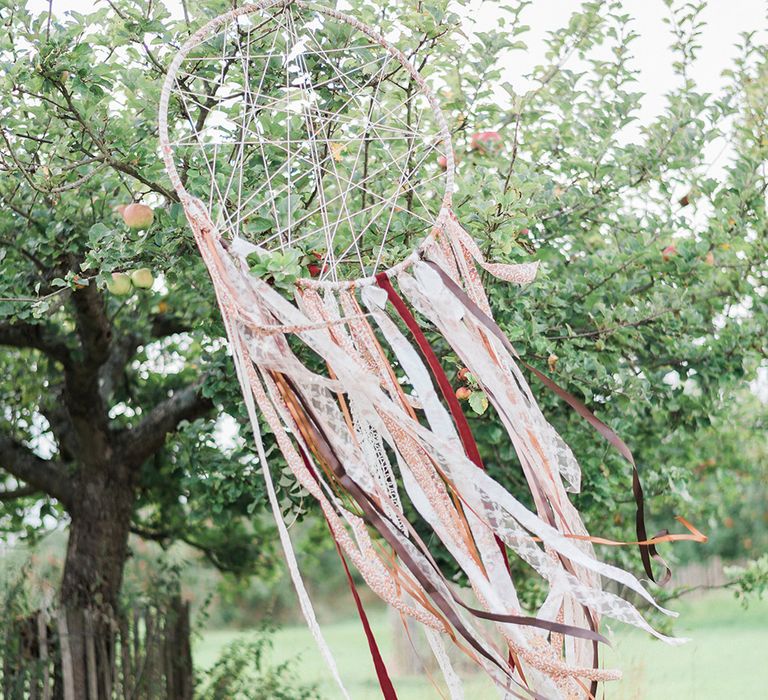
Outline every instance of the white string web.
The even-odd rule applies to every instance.
[[[207,202],[212,219],[225,238],[243,238],[259,246],[263,255],[280,252],[311,263],[312,274],[323,282],[365,278],[404,259],[435,225],[445,191],[445,145],[432,104],[397,55],[348,23],[322,12],[288,3],[258,12],[231,17],[190,51],[178,67],[173,85],[169,141],[184,187],[192,195]]]

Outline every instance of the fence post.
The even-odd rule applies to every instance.
[[[131,667],[132,669],[130,638],[130,623],[127,615],[121,615],[118,620],[119,630],[119,643],[121,658],[121,687],[123,700],[130,700],[132,688],[131,681]]]
[[[179,642],[178,656],[173,658],[178,658],[180,663],[180,671],[179,675],[180,683],[180,700],[192,700],[193,696],[193,686],[194,676],[191,646],[190,601],[182,601],[178,598],[180,606],[179,625],[177,637]]]
[[[61,651],[61,665],[64,700],[76,700],[73,669],[73,662],[71,650],[67,609],[62,607],[58,610],[57,614],[59,638],[59,643]]]
[[[48,648],[48,615],[46,610],[44,608],[38,612],[37,618],[38,640],[39,655],[43,673],[42,682],[42,700],[51,700],[50,670]]]
[[[177,596],[171,600],[165,622],[165,633],[163,641],[163,653],[165,658],[166,684],[166,697],[175,700],[192,700],[193,692],[193,672],[190,641],[190,612],[189,603]]]
[[[162,608],[150,607],[117,614],[110,611],[72,607],[37,610],[17,624],[12,624],[0,632],[6,642],[0,654],[0,700],[192,700],[194,682],[190,640],[190,604],[177,597],[166,601]]]
[[[4,642],[3,668],[2,680],[3,684],[2,690],[4,698],[11,698],[12,681],[13,675],[11,657],[9,651],[15,647],[13,637],[12,625],[8,624],[6,630]]]
[[[108,617],[99,616],[97,620],[98,640],[97,657],[101,662],[96,664],[101,670],[101,680],[104,697],[110,700],[113,698],[113,687],[116,676],[115,654],[116,650],[115,645],[115,623],[114,616],[111,615]]]
[[[94,635],[94,628],[93,611],[85,608],[83,614],[85,642],[86,672],[88,692],[88,696],[89,700],[99,700],[98,689],[98,681],[96,655],[96,649]]]
[[[176,649],[178,645],[177,638],[177,619],[176,600],[174,599],[170,610],[165,619],[164,632],[161,645],[161,652],[164,659],[165,671],[165,689],[167,698],[177,698],[177,662],[174,657]]]

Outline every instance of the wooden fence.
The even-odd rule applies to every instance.
[[[725,564],[719,556],[714,556],[700,562],[693,562],[673,570],[673,575],[669,588],[682,587],[696,589],[690,595],[704,595],[709,588],[723,586],[729,580],[724,571]],[[742,561],[728,563],[728,565],[741,564]]]
[[[176,598],[164,611],[154,607],[137,608],[126,614],[111,616],[88,609],[41,610],[33,615],[7,623],[2,642],[2,697],[7,700],[191,700],[193,693],[193,676],[190,643],[190,620],[188,604]]]

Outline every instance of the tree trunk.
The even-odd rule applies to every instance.
[[[128,540],[134,500],[134,486],[127,479],[121,480],[109,478],[106,470],[97,478],[84,479],[80,485],[80,497],[70,512],[71,520],[67,550],[60,595],[62,604],[96,608],[109,607],[115,610],[122,581],[123,569],[128,550]]]
[[[78,689],[86,689],[86,631],[83,624],[82,609],[102,610],[107,613],[116,612],[124,567],[128,552],[128,542],[134,499],[134,487],[129,479],[114,479],[115,473],[126,472],[111,465],[79,481],[77,502],[70,510],[71,519],[66,557],[60,593],[61,611],[66,614],[69,649],[71,655],[74,687]]]

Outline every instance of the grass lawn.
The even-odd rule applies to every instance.
[[[676,629],[676,635],[690,637],[691,641],[682,647],[670,647],[654,640],[642,633],[617,625],[613,637],[614,648],[605,654],[605,664],[618,666],[625,671],[624,681],[608,686],[607,696],[614,700],[707,700],[739,698],[751,699],[768,698],[768,601],[753,604],[745,611],[729,593],[715,593],[677,604],[681,617]],[[342,677],[353,700],[372,700],[381,698],[364,636],[357,619],[323,625],[324,634],[336,657]],[[301,655],[301,662],[293,666],[302,679],[317,683],[328,700],[339,697],[308,631],[301,626],[281,629],[275,636],[274,660],[280,661]],[[194,647],[195,662],[203,669],[213,663],[223,646],[239,637],[247,637],[248,633],[228,630],[206,631]],[[400,700],[427,700],[440,697],[426,678],[394,675],[393,680]],[[372,610],[369,615],[386,661],[392,652],[389,624],[382,610]],[[483,678],[469,676],[464,679],[467,700],[479,700],[498,697]]]

